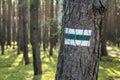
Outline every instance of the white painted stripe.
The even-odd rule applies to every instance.
[[[77,40],[67,39],[66,38],[64,44],[67,45],[80,46],[90,46],[90,41]]]
[[[92,31],[93,30],[88,30],[78,29],[66,28],[65,29],[65,33],[71,34],[82,35],[91,35]]]

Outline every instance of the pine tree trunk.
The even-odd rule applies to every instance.
[[[53,35],[54,31],[53,33],[54,27],[53,28],[54,24],[53,26],[54,22],[53,24],[54,13],[53,4],[53,0],[51,0],[51,4],[50,13],[51,20],[50,25],[50,54],[48,55],[52,56],[53,52],[54,42],[55,44],[54,39],[54,33]]]
[[[47,47],[48,49],[49,43],[49,33],[48,35],[49,31],[49,26],[48,22],[49,24],[50,12],[50,5],[49,7],[50,3],[50,0],[45,0],[45,24],[43,30],[43,48],[45,52]]]
[[[20,54],[20,51],[23,50],[23,35],[22,37],[23,33],[23,26],[22,28],[23,24],[23,18],[22,14],[23,16],[22,9],[22,1],[20,0],[18,2],[18,18],[19,16],[18,25],[18,39],[17,37],[18,41],[17,39],[18,45],[18,52],[16,53]]]
[[[62,22],[63,10],[63,0],[58,0],[58,13],[57,14],[58,18],[57,16],[58,22],[58,27],[60,30],[62,26]]]
[[[39,16],[38,21],[39,27],[38,25],[39,29],[38,27],[38,33],[39,31],[38,37],[40,45],[41,48],[41,44],[42,40],[41,38],[42,36],[41,35],[42,31],[41,24],[41,19],[42,15],[41,14],[42,12],[41,9],[42,11],[41,6],[41,0],[40,2],[39,5],[40,3],[39,9],[39,13],[38,18]]]
[[[8,17],[7,30],[7,45],[11,46],[11,25],[12,21],[11,23],[12,19],[11,21],[12,13],[12,1],[10,0],[6,1],[8,2]]]
[[[33,0],[35,1],[31,0],[30,3],[30,41],[32,45],[33,57],[33,61],[34,71],[34,75],[37,75],[42,73],[41,65],[40,52],[39,44],[38,37],[38,15],[39,1],[37,0]]]
[[[15,47],[16,38],[17,34],[16,36],[17,32],[17,27],[16,29],[17,25],[17,21],[16,16],[17,18],[16,13],[15,8],[16,10],[15,5],[15,1],[13,4],[12,15],[13,13],[12,17],[13,16],[12,20],[13,20],[12,32],[12,36],[13,46],[13,50]]]
[[[98,71],[99,63],[101,52],[101,32],[102,28],[101,24],[104,16],[104,8],[105,8],[102,0],[64,0],[64,8],[63,13],[64,11],[63,17],[62,28],[61,43],[58,60],[57,70],[56,75],[56,80],[97,80],[98,78]]]
[[[28,18],[25,16],[27,16],[26,12],[27,14],[27,6],[28,8],[27,2],[28,4],[27,0],[26,1],[22,0],[22,4],[23,4],[22,8],[23,12],[23,53],[26,66],[28,64],[29,64],[28,50],[28,31],[27,24]]]
[[[2,39],[1,40],[1,45],[2,51],[2,55],[4,55],[4,47],[6,40],[6,30],[7,24],[6,23],[7,19],[6,15],[7,17],[6,8],[6,1],[4,0],[2,2],[2,12],[3,10],[2,17],[2,21],[3,25],[2,23],[1,35]]]
[[[56,15],[55,17],[54,10],[55,12],[54,7],[54,0],[51,0],[51,6],[50,11],[51,11],[50,15],[51,19],[50,24],[50,56],[52,56],[53,52],[53,48],[55,47],[58,40],[58,34],[57,21],[55,19]]]
[[[103,21],[103,25],[102,23],[103,27],[102,34],[102,38],[101,51],[102,52],[101,56],[108,56],[107,47],[107,23],[108,13],[108,9],[105,14],[104,20]],[[108,8],[108,0],[107,0],[106,5],[107,10]]]
[[[3,34],[2,33],[2,23],[1,25],[2,21],[1,20],[2,20],[1,9],[2,9],[1,2],[0,0],[0,3],[0,34]],[[2,36],[0,35],[0,45],[1,45],[2,40]]]

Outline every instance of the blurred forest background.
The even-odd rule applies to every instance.
[[[62,25],[63,5],[63,0],[0,0],[0,53],[0,80],[35,80],[54,80],[55,78],[56,66],[60,42],[60,34]],[[107,8],[104,23],[103,37],[102,44],[102,55],[100,63],[99,72],[99,80],[120,80],[120,0],[108,0],[106,6]],[[40,75],[37,74],[42,74]]]

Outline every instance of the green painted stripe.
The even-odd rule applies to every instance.
[[[81,35],[69,34],[65,34],[65,38],[67,39],[71,39],[80,40],[84,40],[89,41],[90,40],[90,36],[86,35]]]

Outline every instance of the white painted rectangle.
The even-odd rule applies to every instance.
[[[78,29],[66,28],[65,29],[65,33],[73,34],[80,35],[91,35],[92,31],[93,30],[88,30]]]
[[[77,40],[67,39],[65,39],[65,43],[64,41],[65,45],[67,45],[80,46],[90,46],[90,41]]]
[[[65,28],[65,34],[71,34],[78,35],[82,35],[91,36],[92,30],[87,30],[79,29]],[[64,44],[67,45],[80,46],[90,46],[90,39],[89,41],[83,40],[79,40],[71,39],[67,39],[65,38]]]

